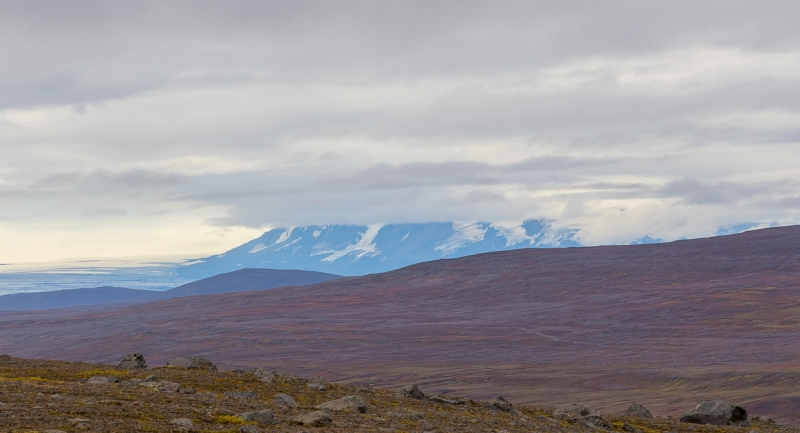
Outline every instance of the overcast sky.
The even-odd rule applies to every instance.
[[[48,261],[64,258],[175,254],[189,257],[220,252],[259,235],[265,228],[305,224],[455,221],[518,222],[532,217],[553,220],[555,226],[578,226],[584,245],[626,243],[646,235],[668,239],[714,235],[719,228],[745,222],[791,224],[800,220],[800,3],[794,1],[615,1],[479,2],[129,1],[25,1],[2,1],[0,33],[0,262]]]

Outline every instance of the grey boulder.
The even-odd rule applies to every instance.
[[[197,356],[190,357],[179,357],[172,360],[167,364],[167,367],[174,367],[190,369],[203,369],[213,371],[217,371],[217,366],[207,359],[203,357]]]
[[[316,411],[297,418],[294,421],[303,425],[315,427],[320,427],[329,426],[333,423],[329,414],[323,411]]]
[[[275,419],[272,411],[268,410],[260,410],[258,411],[248,412],[238,415],[238,417],[245,421],[250,421],[255,422],[259,424],[275,424]]]
[[[631,404],[628,408],[624,414],[624,416],[633,417],[652,419],[653,417],[652,413],[648,411],[645,407],[639,404]]]
[[[148,367],[144,358],[141,353],[128,353],[119,364],[119,368],[130,369],[140,369]]]
[[[398,397],[411,398],[421,400],[425,399],[425,393],[419,389],[417,384],[410,384],[412,385],[407,385],[397,390],[396,394]]]
[[[744,423],[747,419],[747,413],[745,409],[727,402],[719,400],[703,402],[687,412],[680,418],[681,422],[700,424],[723,425],[735,425]]]
[[[514,409],[512,404],[502,396],[499,396],[494,399],[488,404],[489,407],[495,409],[505,412],[512,412]]]
[[[118,377],[112,376],[94,376],[90,378],[89,378],[86,383],[89,384],[99,384],[118,383],[119,381]]]
[[[276,394],[274,398],[275,403],[286,406],[291,408],[293,407],[297,407],[298,405],[294,398],[287,394],[281,394]]]
[[[321,376],[316,376],[309,380],[309,381],[306,385],[308,388],[320,391],[328,390],[328,384]]]
[[[351,395],[335,400],[329,401],[315,407],[318,409],[323,409],[335,411],[345,411],[354,409],[361,413],[366,413],[367,409],[367,405],[365,401],[362,397],[355,395]]]

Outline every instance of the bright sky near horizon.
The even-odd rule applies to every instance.
[[[584,245],[624,243],[646,236],[667,239],[713,235],[721,227],[748,222],[790,224],[800,221],[800,26],[800,3],[792,1],[569,1],[549,2],[395,1],[391,2],[225,1],[32,1],[3,1],[0,34],[0,262],[35,262],[77,257],[173,255],[198,256],[220,252],[260,235],[264,228],[305,224],[550,219],[557,225],[579,226]]]

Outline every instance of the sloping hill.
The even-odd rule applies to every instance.
[[[120,304],[141,303],[186,296],[215,294],[242,291],[264,290],[288,286],[301,286],[342,278],[337,275],[310,271],[258,269],[242,269],[189,283],[163,292],[112,287],[103,287],[5,295],[0,297],[0,310],[46,310],[62,308],[111,304]]]
[[[0,296],[0,310],[44,310],[91,305],[146,302],[158,299],[158,292],[106,286],[107,287],[73,289],[44,292],[20,293]]]
[[[524,249],[427,262],[383,274],[346,278],[310,286],[176,299],[93,313],[0,316],[0,354],[115,363],[126,352],[141,351],[157,365],[176,355],[203,354],[228,367],[272,366],[311,376],[320,373],[345,381],[369,381],[386,387],[418,380],[433,392],[451,392],[477,398],[490,398],[497,393],[519,402],[548,404],[587,403],[610,413],[623,409],[632,401],[643,403],[659,414],[675,414],[694,401],[720,398],[740,402],[758,402],[765,413],[786,421],[800,421],[796,407],[764,403],[770,401],[795,402],[800,372],[800,227],[782,227],[729,236],[652,245],[556,249]]]

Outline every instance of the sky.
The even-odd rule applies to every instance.
[[[3,1],[0,31],[0,263],[40,262],[80,257],[175,256],[195,257],[228,250],[274,227],[335,223],[358,224],[446,221],[520,222],[533,217],[580,229],[579,240],[586,245],[627,243],[644,236],[669,240],[713,235],[723,228],[743,223],[792,224],[800,221],[800,26],[800,3],[792,1],[541,1],[360,1],[25,1]]]

